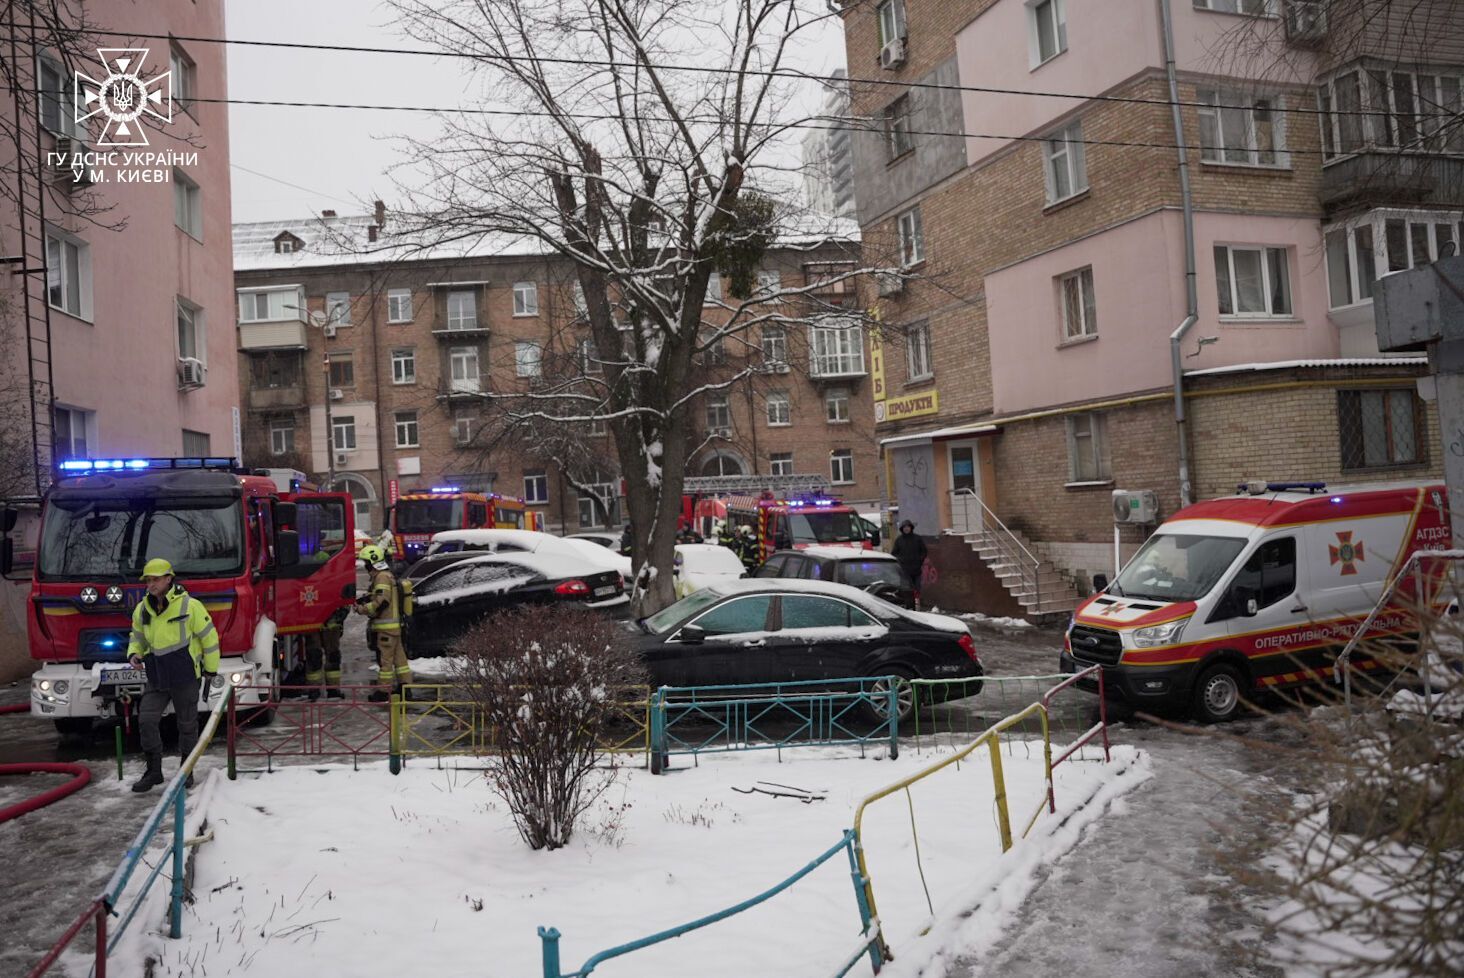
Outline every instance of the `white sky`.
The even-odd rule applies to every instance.
[[[391,137],[404,134],[429,139],[439,124],[425,113],[231,105],[230,111],[234,221],[241,222],[291,218],[332,208],[344,213],[369,213],[369,201],[379,197],[393,204],[393,181],[383,172],[400,157]],[[229,98],[387,105],[454,106],[471,102],[471,84],[455,60],[381,54],[299,51],[231,45],[227,48]],[[400,36],[389,25],[391,10],[371,0],[226,0],[227,33],[230,39],[413,48],[422,46]],[[818,37],[812,36],[792,61],[807,71],[825,74],[845,64],[843,33],[839,22],[832,18]],[[811,82],[807,112],[812,112],[820,94]]]

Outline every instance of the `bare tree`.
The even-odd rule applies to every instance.
[[[525,391],[488,393],[503,418],[519,426],[607,424],[625,484],[638,570],[636,600],[641,615],[671,603],[674,529],[701,396],[738,387],[756,374],[757,366],[699,376],[696,357],[718,345],[744,341],[765,325],[825,321],[835,328],[859,330],[862,314],[813,301],[814,287],[757,289],[755,269],[767,248],[803,222],[776,140],[797,120],[788,120],[786,57],[795,38],[834,13],[823,0],[741,0],[733,4],[680,0],[395,0],[403,28],[413,37],[474,58],[488,92],[511,107],[508,119],[466,113],[445,118],[441,139],[411,145],[410,183],[403,191],[426,239],[487,247],[495,240],[528,239],[572,263],[583,312],[579,371]],[[708,282],[715,271],[725,284],[721,300],[708,296]],[[871,271],[851,264],[841,275],[853,280]]]

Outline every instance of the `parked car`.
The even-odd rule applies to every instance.
[[[958,618],[903,609],[854,587],[821,581],[754,578],[720,583],[702,589],[638,623],[634,640],[655,685],[688,686],[830,680],[851,677],[976,678],[984,673],[971,633]],[[913,693],[903,685],[898,699],[900,720],[913,710]],[[975,695],[981,684],[969,684],[946,698]],[[887,689],[886,681],[879,681],[876,690]]]
[[[800,550],[777,551],[755,572],[756,577],[831,581],[860,588],[907,609],[915,607],[913,584],[892,555],[879,551],[859,551],[838,547],[810,547]]]
[[[715,544],[678,544],[675,549],[674,586],[676,597],[682,598],[702,588],[744,577],[745,568],[736,553],[729,548]]]
[[[567,535],[562,539],[573,540],[584,540],[611,550],[618,551],[622,535],[621,531],[604,530],[606,531],[588,531]]]
[[[407,622],[407,645],[410,657],[442,655],[476,622],[499,611],[532,603],[576,602],[587,607],[613,609],[628,603],[623,576],[614,569],[590,565],[573,555],[533,552],[477,553],[443,567],[413,585],[414,609]]]

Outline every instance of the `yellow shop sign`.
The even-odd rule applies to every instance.
[[[938,413],[938,391],[932,390],[923,393],[896,398],[891,398],[876,404],[876,423],[893,422]]]

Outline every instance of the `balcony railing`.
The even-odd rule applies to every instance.
[[[308,345],[307,325],[297,320],[239,323],[239,349],[247,351],[252,351],[276,349],[306,349]]]
[[[816,354],[810,357],[810,376],[820,379],[844,378],[864,376],[867,372],[865,368],[863,352],[859,351],[836,354]]]
[[[274,410],[297,409],[306,406],[304,386],[297,384],[288,386],[250,388],[248,392],[248,407],[254,410]]]
[[[1360,205],[1420,206],[1457,205],[1464,204],[1464,158],[1430,153],[1407,153],[1389,150],[1365,151],[1327,163],[1322,170],[1321,201],[1330,208]]]

